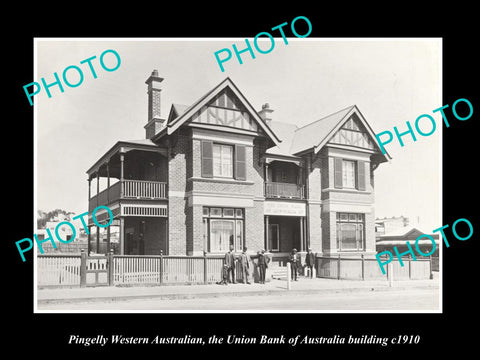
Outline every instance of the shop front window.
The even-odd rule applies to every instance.
[[[337,218],[336,222],[337,228],[337,246],[338,250],[343,251],[353,251],[364,250],[364,214],[350,213],[337,213]]]
[[[240,251],[243,249],[244,241],[244,222],[243,209],[225,208],[213,208],[203,207],[204,237],[207,241],[209,252],[228,252],[231,244],[234,248],[234,251]]]

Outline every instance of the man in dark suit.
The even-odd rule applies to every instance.
[[[268,261],[264,254],[265,250],[262,249],[261,251],[258,251],[258,261],[259,279],[259,283],[261,284],[265,284],[266,270],[268,267]]]
[[[289,261],[291,265],[291,280],[298,281],[297,277],[298,275],[298,267],[301,266],[300,256],[295,248],[293,248],[292,252],[289,257]]]
[[[308,250],[308,253],[306,254],[306,258],[305,260],[306,264],[309,269],[310,273],[310,277],[313,278],[313,269],[315,265],[315,255],[312,251],[310,247]]]
[[[235,284],[236,283],[235,274],[235,256],[233,252],[233,248],[234,249],[233,245],[230,245],[230,250],[225,255],[224,260],[224,264],[227,268],[227,275],[228,281]],[[232,278],[231,277],[231,282],[230,279],[230,273]]]

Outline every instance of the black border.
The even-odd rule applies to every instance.
[[[345,350],[357,353],[374,354],[432,355],[451,348],[466,350],[475,346],[475,324],[469,321],[475,313],[475,256],[478,252],[478,216],[472,206],[478,197],[476,185],[476,139],[479,113],[478,90],[475,85],[478,71],[474,32],[476,22],[470,16],[476,9],[459,4],[424,11],[406,4],[390,4],[384,8],[369,8],[363,4],[332,10],[319,3],[312,9],[303,8],[293,9],[291,4],[277,4],[265,10],[243,4],[198,4],[202,9],[178,10],[156,2],[135,8],[118,3],[110,5],[103,11],[97,6],[55,15],[44,8],[38,11],[31,7],[21,12],[23,17],[16,27],[7,32],[9,55],[4,57],[7,82],[4,95],[8,112],[2,121],[8,135],[4,142],[4,177],[8,177],[6,184],[11,189],[4,204],[6,236],[4,248],[7,264],[4,268],[7,281],[3,293],[8,302],[5,312],[13,318],[4,324],[7,330],[6,347],[21,352],[26,346],[34,352],[31,356],[79,353],[92,355],[121,354],[126,356],[148,352],[161,356],[186,352],[200,355],[212,349],[216,354],[232,354],[238,349],[254,356],[261,347],[246,345],[241,346],[182,347],[138,346],[74,347],[66,343],[69,335],[123,334],[127,336],[182,336],[187,332],[193,336],[227,335],[231,334],[251,336],[265,334],[272,336],[306,334],[313,337],[373,334],[378,336],[421,335],[421,344],[392,347],[313,345],[303,347],[275,346],[263,347],[267,352],[292,353],[307,352],[316,357],[329,353],[340,355]],[[443,224],[451,224],[458,218],[468,218],[474,226],[474,236],[466,242],[452,240],[450,248],[444,248],[443,314],[170,314],[33,314],[33,260],[31,254],[23,264],[18,255],[14,242],[33,233],[33,114],[21,87],[33,80],[33,37],[40,37],[250,37],[300,15],[308,17],[313,25],[312,37],[443,37],[443,104],[451,104],[458,98],[468,98],[474,106],[474,117],[464,122],[452,120],[450,128],[443,128],[443,201],[444,215]]]

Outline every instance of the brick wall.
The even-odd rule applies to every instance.
[[[191,150],[188,137],[180,134],[175,145],[171,150],[172,154],[169,159],[168,183],[169,193],[169,204],[168,219],[169,223],[168,227],[169,231],[169,255],[185,255],[187,251],[187,243],[186,245],[188,223],[186,203],[184,195],[187,185],[187,162]]]
[[[265,150],[264,146],[260,143],[254,140],[254,148],[247,147],[247,161],[252,161],[251,166],[247,162],[247,180],[255,182],[252,186],[253,194],[258,197],[263,197],[264,193],[264,165],[260,161],[260,159]]]
[[[309,181],[309,200],[317,200],[317,201],[321,199],[321,185],[322,181],[321,176],[321,172],[322,162],[320,156],[313,157],[313,161],[310,166],[311,167],[310,172],[308,175]]]
[[[223,181],[207,180],[204,179],[200,180],[196,180],[190,181],[193,191],[211,192],[213,196],[220,193],[242,195],[254,196],[254,189],[252,184],[248,183],[237,182],[231,181]]]
[[[323,252],[322,240],[323,236],[322,231],[321,206],[320,204],[308,204],[309,214],[309,226],[310,246],[313,252]]]
[[[160,117],[161,113],[161,90],[156,88],[150,87],[149,85],[148,96],[148,117],[147,121],[151,120],[155,117]]]
[[[325,189],[329,187],[330,182],[329,165],[329,159],[323,154],[319,156],[321,160],[320,160],[321,180],[321,189]]]
[[[208,251],[208,247],[204,243],[203,216],[203,206],[193,206],[189,208],[189,214],[191,214],[191,223],[189,220],[189,227],[191,230],[190,234],[187,230],[187,255],[203,255],[203,251]]]
[[[192,146],[192,160],[191,164],[192,174],[193,177],[201,177],[201,140],[197,139],[192,139]]]
[[[337,250],[336,241],[336,212],[322,212],[322,241],[323,249],[322,249],[324,253],[332,252]]]
[[[326,192],[326,196],[331,200],[335,201],[339,201],[343,203],[361,204],[368,205],[374,203],[373,194],[369,192],[363,191],[355,191],[357,190],[347,191],[335,190]]]
[[[254,201],[254,208],[245,208],[245,244],[250,251],[257,251],[264,248],[264,201]]]

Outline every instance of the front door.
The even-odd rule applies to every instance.
[[[126,249],[125,254],[128,255],[133,255],[137,253],[137,247],[134,236],[134,227],[130,227],[125,229],[125,247]]]

